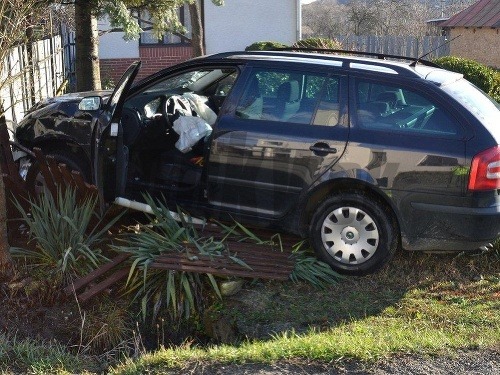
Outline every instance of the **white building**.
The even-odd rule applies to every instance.
[[[300,39],[301,31],[301,15],[300,0],[226,0],[223,7],[216,6],[209,0],[204,5],[204,25],[206,50],[207,54],[227,51],[240,50],[257,41],[275,41],[290,45]]]
[[[202,0],[202,20],[204,27],[204,40],[207,54],[245,49],[249,45],[258,41],[275,41],[290,45],[301,38],[301,0],[225,0],[225,6],[215,6],[211,0]],[[114,82],[119,78],[129,64],[137,59],[143,62],[139,78],[143,77],[169,66],[188,59],[192,57],[192,49],[188,39],[170,34],[159,40],[153,38],[150,32],[143,33],[138,41],[124,41],[122,32],[109,32],[102,34],[100,41],[99,54],[101,66],[101,76],[104,83],[110,80]],[[186,8],[180,10],[180,18],[188,30],[190,29],[189,15]],[[100,31],[107,31],[110,27],[105,19],[99,25]]]

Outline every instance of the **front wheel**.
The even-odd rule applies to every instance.
[[[398,246],[398,238],[397,227],[387,206],[384,205],[360,192],[354,193],[343,193],[329,198],[319,205],[312,217],[310,228],[310,240],[318,258],[328,264],[337,272],[349,275],[364,275],[374,272],[387,263],[394,254]]]

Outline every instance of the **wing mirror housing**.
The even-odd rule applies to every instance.
[[[80,102],[78,106],[78,109],[82,111],[95,111],[101,109],[102,105],[102,98],[99,96],[90,96],[88,97],[84,97]]]

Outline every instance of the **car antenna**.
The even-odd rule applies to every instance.
[[[415,67],[417,63],[425,57],[429,55],[445,45],[450,43],[454,40],[461,36],[461,34],[458,35],[451,39],[446,41],[430,51],[419,57],[409,65],[412,67]]]

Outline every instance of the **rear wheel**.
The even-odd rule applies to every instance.
[[[28,170],[26,177],[26,183],[29,189],[37,196],[46,189],[45,181],[43,176],[40,170],[39,165],[37,161],[33,162]],[[85,172],[85,169],[77,159],[77,156],[67,152],[59,150],[51,152],[45,156],[53,156],[57,163],[61,164],[65,164],[70,171],[76,171],[80,173],[85,180],[87,180],[87,176]]]
[[[350,275],[363,275],[374,272],[384,265],[394,254],[398,246],[398,238],[397,227],[387,206],[365,195],[361,191],[352,193],[343,193],[329,198],[319,205],[312,218],[310,228],[310,237],[312,245],[319,259],[327,263],[337,272]]]

